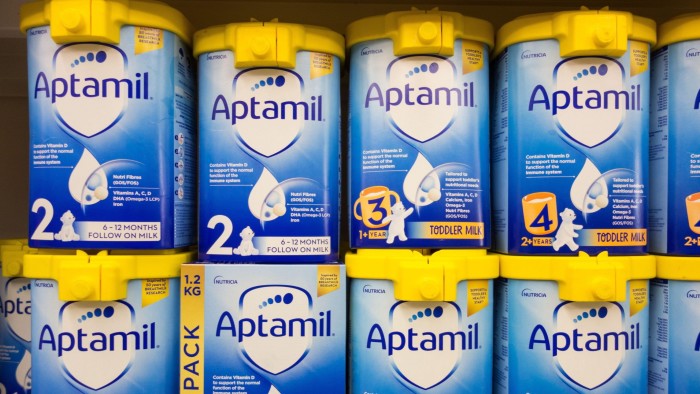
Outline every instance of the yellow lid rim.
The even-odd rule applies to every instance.
[[[605,10],[579,10],[525,15],[508,22],[499,29],[496,34],[496,44],[493,52],[493,56],[499,56],[508,46],[524,42],[554,39],[561,41],[563,38],[561,29],[566,23],[561,20],[582,15],[619,16],[631,21],[626,34],[627,40],[646,42],[652,46],[657,42],[656,30],[656,23],[651,19],[637,16],[625,11],[611,11]],[[609,54],[610,51],[603,48],[598,51],[602,54]],[[591,50],[589,55],[594,55],[595,50]],[[619,51],[614,55],[619,56]]]
[[[660,25],[658,29],[658,42],[654,48],[657,49],[673,44],[688,41],[700,40],[700,13],[689,13],[685,14],[679,15]]]
[[[657,278],[663,279],[685,281],[700,281],[700,256],[695,257],[691,256],[667,256],[657,255]]]
[[[342,63],[345,59],[344,39],[342,35],[328,28],[321,26],[274,22],[243,22],[212,26],[199,30],[194,35],[193,53],[195,57],[208,53],[228,50],[236,53],[236,36],[239,30],[247,28],[278,29],[276,28],[288,29],[291,33],[291,39],[294,53],[302,51],[325,53],[339,58]]]
[[[179,11],[163,2],[152,0],[84,0],[88,7],[92,7],[92,2],[100,4],[100,9],[106,13],[102,17],[111,19],[110,22],[124,26],[150,27],[168,31],[173,33],[191,47],[194,28],[187,18]],[[64,16],[52,15],[52,2],[57,8],[61,4],[53,0],[37,0],[21,5],[20,10],[20,29],[25,35],[30,28],[50,26],[53,18],[60,19]],[[111,15],[109,11],[112,6],[124,9],[126,4],[126,14],[115,16]],[[94,40],[99,42],[118,43],[118,38],[115,42],[115,36],[110,39],[100,36],[95,36]],[[88,42],[89,34],[76,34],[75,42]],[[104,21],[94,20],[91,22],[100,24]]]
[[[400,27],[402,17],[411,16],[421,19],[421,15],[427,20],[434,15],[450,17],[454,24],[453,38],[480,42],[487,45],[490,50],[494,47],[494,33],[492,24],[485,20],[477,18],[466,16],[456,12],[440,11],[436,9],[428,11],[421,10],[399,11],[363,18],[350,23],[346,29],[346,47],[350,48],[358,44],[381,39],[390,39],[395,42],[401,38]],[[425,54],[434,53],[429,49],[425,49]],[[420,52],[417,48],[414,52]]]

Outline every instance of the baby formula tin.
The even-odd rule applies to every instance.
[[[30,192],[29,243],[31,247],[83,249],[165,249],[195,244],[194,211],[195,192],[194,65],[188,49],[192,29],[183,15],[160,2],[128,0],[85,0],[72,2],[45,0],[24,4],[21,9],[21,29],[27,34],[30,143]]]
[[[491,392],[493,337],[493,278],[498,277],[498,256],[487,255],[485,250],[444,250],[427,257],[410,250],[381,250],[361,249],[345,256],[350,281],[350,389],[352,393],[476,393]]]
[[[659,26],[659,42],[652,58],[652,89],[650,143],[650,176],[651,186],[649,215],[650,247],[651,252],[678,255],[700,255],[700,141],[697,136],[697,125],[700,119],[700,13],[680,16]]]
[[[194,53],[199,59],[200,196],[199,207],[199,257],[206,261],[288,263],[333,262],[338,260],[338,232],[340,116],[340,75],[344,52],[342,36],[325,28],[273,22],[230,23],[196,32]]]
[[[0,275],[0,393],[29,393],[31,389],[31,356],[30,352],[31,332],[31,297],[29,279],[21,278],[23,254],[30,252],[26,245],[26,240],[0,240],[0,267],[3,271]]]
[[[649,393],[686,393],[695,392],[700,385],[700,308],[700,265],[697,257],[673,257],[657,256],[657,278],[651,281],[650,290],[650,332],[649,369]]]
[[[655,22],[625,12],[580,10],[520,17],[504,25],[497,34],[492,120],[491,153],[494,188],[494,227],[495,249],[500,252],[515,254],[575,254],[581,251],[591,254],[607,251],[611,254],[642,254],[647,248],[649,92],[649,52],[656,39]]]
[[[233,393],[264,394],[344,393],[346,385],[345,377],[346,355],[346,289],[345,266],[326,264],[266,265],[204,264],[199,263],[183,265],[181,282],[182,312],[180,343],[180,393]]]
[[[582,253],[577,257],[541,257],[501,256],[501,277],[496,283],[495,307],[496,311],[494,345],[494,393],[524,393],[547,392],[566,393],[593,392],[597,393],[646,392],[649,324],[648,293],[648,280],[655,275],[655,262],[653,256],[609,257],[605,252],[594,258]]]
[[[493,44],[493,28],[488,22],[454,13],[433,10],[396,12],[359,20],[349,25],[346,36],[351,58],[349,120],[351,148],[349,158],[350,244],[352,248],[457,248],[490,246],[490,193],[488,137],[489,91],[489,51]]]
[[[149,392],[175,393],[178,389],[178,361],[179,283],[180,265],[195,258],[195,252],[162,254],[118,255],[105,252],[90,256],[81,251],[69,256],[35,254],[24,256],[24,275],[33,279],[31,283],[33,301],[32,326],[33,391],[38,392],[76,393],[85,392],[116,393]]]

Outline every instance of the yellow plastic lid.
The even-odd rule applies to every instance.
[[[24,254],[29,253],[35,249],[29,248],[25,239],[5,239],[0,241],[0,265],[2,265],[2,276],[7,277],[13,277],[22,276],[22,271],[23,265],[22,263]]]
[[[607,10],[607,7],[601,10],[589,10],[583,7],[581,11],[568,11],[527,15],[515,19],[507,23],[498,30],[496,37],[496,47],[493,54],[499,55],[506,47],[514,44],[529,41],[556,39],[560,42],[560,53],[561,57],[580,56],[607,56],[620,57],[628,50],[628,40],[647,42],[652,46],[656,43],[656,25],[653,20],[633,15],[628,12]]]
[[[239,68],[265,66],[274,67],[295,68],[297,52],[302,51],[325,53],[338,57],[343,62],[345,57],[344,40],[341,35],[325,27],[298,24],[280,23],[274,20],[270,22],[257,22],[235,23],[210,27],[196,32],[194,38],[194,56],[197,57],[203,53],[227,50],[235,52],[235,67]]]
[[[195,260],[197,254],[193,251],[176,253],[172,252],[165,252],[161,254],[125,255],[110,254],[106,251],[102,251],[93,256],[81,251],[76,251],[70,255],[46,254],[28,254],[24,256],[24,277],[35,279],[48,279],[55,280],[58,284],[59,299],[63,301],[112,301],[126,298],[128,282],[132,280],[143,279],[179,278],[181,265]]]
[[[419,252],[406,249],[391,250],[385,249],[359,249],[354,253],[347,253],[345,257],[346,268],[348,277],[358,279],[369,279],[390,280],[394,282],[394,296],[397,300],[410,301],[455,301],[457,294],[457,284],[462,281],[467,280],[492,279],[498,277],[498,256],[489,254],[484,250],[475,249],[471,250],[463,250],[451,249],[438,251],[429,256],[425,256]]]
[[[692,281],[700,281],[700,257],[689,257],[667,256],[656,256],[657,264],[657,277],[661,279]]]
[[[50,26],[52,37],[56,43],[61,44],[75,42],[98,42],[118,44],[120,40],[120,28],[125,25],[156,28],[169,31],[177,35],[190,46],[194,28],[183,14],[162,2],[147,0],[39,0],[23,4],[20,9],[20,30],[25,33],[28,29],[41,26]]]
[[[686,14],[680,15],[660,25],[658,31],[658,42],[656,48],[684,41],[700,40],[700,13],[690,13]]]
[[[348,48],[365,41],[389,38],[394,42],[394,55],[436,54],[451,57],[454,53],[454,42],[458,39],[465,39],[485,43],[489,48],[493,48],[494,42],[494,34],[492,25],[487,21],[470,17],[454,12],[447,12],[436,9],[428,11],[413,9],[409,11],[392,12],[388,14],[364,18],[351,23],[347,28],[346,35],[346,44]]]
[[[625,301],[628,281],[633,280],[651,279],[655,277],[656,267],[656,261],[655,256],[648,255],[642,256],[608,256],[607,251],[595,256],[590,256],[581,251],[579,256],[522,256],[500,255],[500,272],[502,277],[510,279],[529,280],[558,281],[559,285],[559,295],[562,300],[585,302],[602,301]]]

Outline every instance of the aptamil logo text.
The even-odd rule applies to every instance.
[[[55,333],[49,324],[43,326],[39,340],[39,350],[43,350],[46,347],[52,351],[58,351],[58,357],[62,357],[66,352],[70,352],[74,350],[80,352],[110,352],[118,349],[125,350],[130,349],[139,350],[152,349],[156,348],[156,322],[142,325],[141,331],[118,331],[106,333],[98,332],[89,332],[79,329],[75,332],[63,332]]]
[[[224,311],[219,317],[214,334],[219,338],[232,338],[250,364],[264,371],[275,375],[291,369],[303,360],[310,350],[313,338],[320,339],[334,336],[333,325],[333,311],[329,309],[313,313],[312,298],[309,292],[300,287],[285,285],[268,285],[254,287],[246,290],[240,296],[237,311]]]
[[[211,121],[225,121],[230,123],[239,142],[246,148],[266,157],[273,156],[289,148],[300,136],[301,131],[307,122],[325,122],[323,95],[312,95],[307,97],[303,95],[304,80],[300,75],[290,70],[274,68],[255,68],[239,72],[233,79],[233,100],[222,94],[217,95],[212,104]]]
[[[26,342],[31,342],[31,284],[29,279],[16,277],[8,280],[5,284],[0,292],[0,316],[4,317],[6,323],[10,331],[16,338]]]
[[[262,314],[258,315],[256,319],[246,318],[235,320],[229,311],[225,311],[220,317],[216,329],[216,336],[220,338],[226,331],[233,337],[237,337],[239,342],[243,342],[246,338],[255,337],[304,337],[308,336],[313,337],[320,337],[332,335],[331,327],[332,311],[328,310],[324,312],[319,312],[318,318],[294,318],[290,319],[276,318],[268,319]]]
[[[6,319],[11,315],[17,314],[18,315],[31,315],[31,300],[23,300],[19,297],[10,298],[4,299],[0,296],[0,314]]]
[[[459,80],[456,67],[449,59],[437,56],[422,55],[401,57],[392,61],[387,67],[386,77],[379,81],[372,81],[367,88],[361,102],[357,104],[368,110],[383,111],[389,118],[395,132],[421,143],[431,140],[446,131],[453,123],[459,108],[475,108],[477,82]]]
[[[464,331],[444,332],[424,332],[420,333],[411,328],[405,332],[393,331],[385,333],[380,324],[375,323],[371,328],[368,335],[366,347],[370,349],[375,345],[386,351],[390,357],[394,352],[402,350],[419,351],[470,350],[475,349],[479,347],[479,324],[468,325]]]
[[[565,352],[571,350],[575,352],[593,352],[615,350],[623,349],[628,350],[640,349],[639,322],[629,327],[628,331],[598,333],[593,332],[584,334],[575,329],[571,333],[563,332],[555,332],[550,336],[542,325],[538,325],[534,328],[530,337],[529,349],[533,349],[538,345],[542,345],[548,352],[551,348],[552,356],[557,356],[558,353]]]
[[[626,116],[630,111],[639,112],[643,110],[643,102],[644,92],[641,84],[625,85],[626,69],[615,59],[600,57],[578,57],[561,61],[554,69],[554,82],[552,86],[540,84],[534,86],[527,100],[528,111],[537,113],[544,111],[553,116],[557,126],[565,136],[577,143],[589,148],[602,144],[611,138],[619,131]]]
[[[159,348],[157,337],[158,326],[156,322],[134,325],[135,312],[133,307],[125,301],[115,301],[113,302],[69,302],[64,304],[59,311],[58,325],[44,324],[37,339],[39,352],[50,352],[54,353],[75,386],[87,387],[92,390],[99,390],[120,380],[128,371],[137,352]],[[98,373],[95,369],[95,364],[101,366]]]
[[[621,304],[608,302],[563,302],[554,309],[554,325],[536,324],[529,337],[528,349],[540,352],[544,351],[550,354],[562,379],[575,388],[595,389],[610,381],[619,371],[624,360],[629,357],[646,357],[635,351],[641,349],[645,334],[639,322],[625,323],[625,314]],[[597,368],[589,368],[593,364]]]
[[[695,111],[696,110],[700,108],[700,91],[699,89],[696,95],[694,106]]]
[[[129,100],[152,100],[150,89],[148,72],[139,72],[127,73],[127,56],[121,49],[113,45],[92,43],[78,43],[61,46],[56,52],[53,61],[53,75],[41,70],[34,79],[33,99],[49,99],[53,105],[56,115],[64,126],[70,130],[86,137],[91,137],[107,130],[117,123],[123,115]]]
[[[425,390],[439,385],[453,375],[464,352],[481,348],[479,322],[463,323],[461,311],[457,304],[445,302],[428,303],[424,302],[396,302],[389,312],[389,324],[373,323],[369,329],[365,346],[369,351],[383,353],[391,359],[393,369],[410,387],[414,386]]]
[[[433,90],[429,87],[423,86],[414,86],[409,83],[404,84],[402,88],[388,88],[384,93],[378,83],[372,83],[369,87],[365,97],[365,108],[368,108],[374,102],[381,107],[387,112],[391,111],[393,107],[398,107],[402,105],[411,106],[451,106],[474,107],[474,82],[464,83],[462,88],[448,87],[439,87]]]

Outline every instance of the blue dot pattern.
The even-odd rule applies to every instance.
[[[71,63],[71,67],[75,67],[82,63],[95,61],[98,63],[102,63],[107,60],[107,55],[105,51],[99,51],[96,53],[88,52],[88,53],[80,56]]]
[[[598,66],[592,66],[577,73],[573,78],[574,81],[590,75],[596,75],[605,76],[608,71],[608,67],[606,64],[602,64]]]
[[[441,306],[438,306],[434,308],[427,308],[412,315],[408,320],[409,322],[413,322],[419,319],[426,317],[430,317],[439,318],[443,315],[444,311]]]
[[[603,306],[598,309],[592,308],[588,311],[584,311],[581,315],[579,315],[573,319],[573,322],[576,323],[580,321],[585,319],[598,317],[602,319],[606,317],[608,313],[608,311],[607,307]]]
[[[101,308],[97,308],[91,311],[89,311],[83,315],[78,319],[78,323],[81,323],[89,319],[96,317],[100,317],[104,316],[106,318],[111,318],[114,314],[114,309],[112,306],[108,306],[103,309]]]
[[[31,289],[31,284],[27,284],[21,287],[17,290],[17,294],[19,294],[26,291],[30,291]]]
[[[438,72],[439,68],[439,67],[438,63],[434,62],[433,62],[429,64],[425,64],[425,63],[415,67],[411,70],[409,70],[405,76],[407,78],[420,73],[426,73],[426,72],[434,74]]]
[[[283,304],[288,305],[292,303],[294,299],[294,297],[291,293],[287,293],[283,295],[279,294],[269,298],[265,302],[264,300],[260,306],[259,304],[259,309],[263,309],[265,307],[276,304]]]
[[[276,77],[269,76],[265,79],[258,81],[252,88],[251,86],[251,91],[254,91],[263,87],[267,86],[271,86],[282,87],[286,82],[285,76],[280,75]]]

